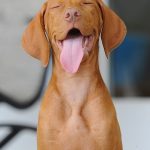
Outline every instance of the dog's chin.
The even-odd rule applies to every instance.
[[[56,40],[56,43],[60,51],[63,49],[64,43],[66,40],[73,39],[71,40],[79,38],[81,38],[79,39],[83,41],[79,43],[83,44],[82,45],[83,50],[85,54],[90,52],[93,46],[94,40],[94,34],[92,33],[88,35],[83,35],[80,31],[80,30],[76,28],[73,28],[69,30],[64,37],[64,39],[60,40]]]

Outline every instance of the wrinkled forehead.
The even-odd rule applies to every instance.
[[[86,2],[87,3],[91,3],[96,4],[97,2],[97,0],[48,0],[49,5],[60,4],[58,3],[67,4],[73,4],[71,5],[76,4],[80,4]]]

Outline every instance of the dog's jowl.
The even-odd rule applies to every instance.
[[[50,56],[50,50],[52,50],[53,64],[52,77],[43,98],[39,115],[38,130],[38,150],[122,150],[121,134],[116,115],[115,109],[110,96],[100,74],[98,63],[99,39],[101,38],[104,48],[106,56],[123,41],[126,33],[126,28],[123,22],[109,7],[104,4],[102,0],[49,0],[44,3],[41,9],[29,24],[23,35],[22,42],[24,49],[32,56],[40,60],[45,67],[48,65]]]

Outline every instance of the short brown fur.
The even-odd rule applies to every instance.
[[[22,42],[24,48],[29,54],[38,59],[41,60],[43,65],[47,66],[50,54],[50,48],[53,48],[53,65],[52,78],[44,95],[39,115],[38,130],[38,150],[122,150],[122,146],[120,130],[117,119],[115,109],[108,91],[104,83],[100,74],[98,62],[98,54],[99,48],[98,44],[100,33],[105,51],[107,57],[110,52],[122,42],[126,33],[126,28],[124,24],[118,16],[100,0],[48,0],[43,6],[40,11],[31,22],[24,33]],[[94,41],[92,49],[89,53],[85,54],[84,58],[78,70],[75,74],[70,74],[64,71],[59,61],[60,51],[56,43],[56,40],[63,40],[69,30],[74,27],[80,29],[81,33],[86,36],[92,33],[94,34]],[[69,8],[75,8],[79,10],[81,15],[77,21],[69,23],[64,20],[64,13]]]

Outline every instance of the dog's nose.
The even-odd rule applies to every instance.
[[[68,11],[65,12],[65,20],[69,22],[75,22],[80,16],[80,14],[79,10],[78,10],[74,8],[70,8],[66,10]]]

